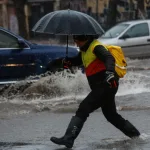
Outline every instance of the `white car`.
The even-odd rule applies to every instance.
[[[123,50],[126,57],[135,58],[146,58],[150,57],[150,20],[137,20],[133,21],[129,21],[120,23],[116,25],[104,33],[98,40],[104,44],[112,45],[116,45],[121,46]]]

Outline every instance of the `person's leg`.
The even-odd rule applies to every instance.
[[[59,138],[55,137],[51,137],[50,140],[54,143],[59,145],[63,145],[67,147],[68,148],[72,148],[74,143],[74,141],[80,132],[83,126],[84,122],[83,120],[76,116],[73,116],[71,119],[71,120],[63,137]]]
[[[60,138],[55,137],[51,137],[51,139],[50,139],[53,143],[61,145],[64,145],[69,148],[72,148],[74,141],[77,137],[81,130],[84,124],[84,123],[91,112],[92,112],[98,108],[99,108],[100,105],[99,104],[97,101],[99,101],[99,97],[102,95],[103,91],[98,89],[89,93],[89,95],[81,102],[77,111],[76,110],[76,115],[73,117],[72,118],[69,124],[64,136]]]
[[[89,94],[80,104],[76,112],[76,116],[80,118],[81,118],[81,119],[86,121],[87,117],[88,118],[90,114],[91,113],[97,109],[100,108],[103,95],[104,91],[102,88],[98,88],[93,90],[89,93]]]
[[[117,128],[121,130],[124,134],[131,138],[136,137],[140,135],[140,133],[129,121],[124,119],[121,115],[117,113],[115,101],[115,90],[112,90],[108,93],[107,94],[105,98],[106,102],[105,105],[102,106],[102,111],[107,120]]]

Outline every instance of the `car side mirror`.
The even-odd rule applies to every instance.
[[[25,47],[25,43],[23,39],[18,39],[18,43],[20,48],[24,48]]]
[[[126,39],[131,37],[127,34],[126,34],[122,36],[118,39]]]

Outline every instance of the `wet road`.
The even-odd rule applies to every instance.
[[[14,116],[10,118],[0,119],[0,149],[3,150],[53,150],[64,149],[64,147],[56,145],[49,141],[50,136],[62,136],[64,133],[69,121],[73,114],[74,113],[57,113],[43,112],[41,113],[36,113],[25,115],[18,116]],[[99,110],[99,111],[93,113],[88,119],[84,126],[84,127],[79,136],[76,140],[73,149],[76,150],[135,150],[150,150],[150,124],[149,126],[150,120],[150,110],[130,111],[118,111],[122,116],[129,120],[139,129],[142,134],[142,139],[131,140],[127,137],[121,132],[108,123]]]
[[[36,83],[29,85],[24,81],[17,84],[13,85],[1,92],[0,101],[0,150],[65,150],[66,148],[54,144],[49,140],[51,136],[62,136],[73,114],[81,100],[90,92],[86,77],[80,72],[78,72],[72,77],[62,74],[55,74],[41,79]],[[83,129],[75,142],[73,149],[76,150],[150,150],[150,84],[150,74],[149,69],[150,63],[150,59],[146,60],[129,60],[128,66],[130,69],[125,77],[120,80],[120,86],[116,98],[116,103],[120,114],[136,126],[142,134],[141,138],[139,139],[132,140],[128,138],[121,132],[110,124],[107,121],[101,113],[101,110],[93,113],[88,119]]]

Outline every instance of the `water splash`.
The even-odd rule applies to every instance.
[[[147,73],[141,72],[129,71],[123,79],[120,79],[120,84],[119,89],[117,95],[119,96],[133,94],[148,92],[150,92],[150,76],[148,75],[145,74]]]
[[[44,77],[40,78],[37,82],[33,83],[22,81],[7,87],[6,86],[4,90],[1,90],[1,97],[3,97],[3,99],[21,99],[28,100],[40,98],[41,99],[49,99],[60,98],[69,96],[70,97],[86,96],[90,91],[90,89],[86,78],[84,74],[79,70],[74,74],[68,73],[64,71],[65,72],[57,72],[54,74]],[[133,94],[141,93],[146,92],[150,92],[150,77],[144,72],[128,71],[127,75],[119,81],[120,83],[119,89],[117,95],[118,96]]]
[[[0,101],[2,108],[13,109],[15,108],[15,106],[23,112],[24,112],[23,109],[30,110],[43,111],[48,110],[52,110],[56,108],[62,108],[68,106],[68,110],[74,107],[76,108],[76,105],[79,104],[82,99],[90,92],[90,88],[88,84],[87,80],[84,74],[79,70],[77,70],[75,74],[72,74],[66,71],[61,72],[57,72],[54,74],[48,75],[48,73],[45,77],[41,76],[40,76],[38,81],[31,83],[33,82],[28,82],[28,80],[21,81],[6,87],[1,90],[0,91]],[[140,70],[134,69],[136,70],[130,68],[130,69],[127,74],[123,79],[120,79],[120,84],[119,89],[117,95],[118,97],[123,96],[127,96],[122,99],[129,99],[128,95],[134,95],[140,93],[150,92],[150,79],[149,72],[145,70]],[[141,65],[141,60],[129,60],[129,67],[131,66],[135,68],[136,67],[140,66],[141,67],[146,67],[143,65]],[[143,63],[144,65],[144,61],[143,59]],[[148,63],[146,59],[145,61]],[[2,110],[7,111],[3,109],[2,109]],[[133,64],[135,63],[136,65]]]

